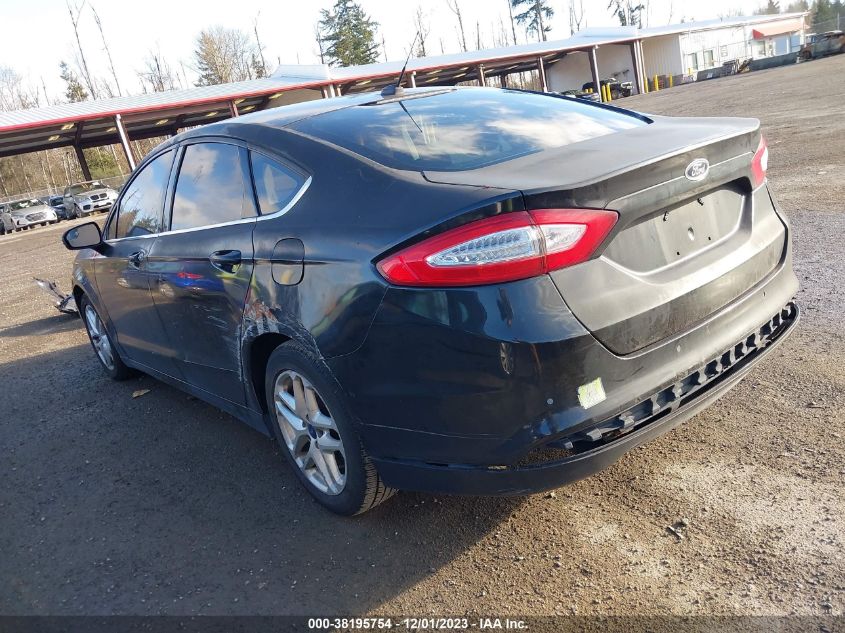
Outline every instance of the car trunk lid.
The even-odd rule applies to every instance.
[[[516,188],[523,191],[527,208],[610,208],[620,213],[616,227],[588,262],[551,272],[551,277],[574,314],[610,351],[627,355],[686,330],[753,288],[777,267],[784,254],[785,227],[777,215],[766,186],[752,190],[751,161],[759,140],[759,122],[752,119],[674,119],[654,117],[654,124],[588,140],[557,150],[551,150],[469,172],[425,173],[431,181]],[[709,170],[701,180],[689,179],[685,173],[689,166],[700,158],[709,161]]]

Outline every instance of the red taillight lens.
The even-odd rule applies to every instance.
[[[759,144],[752,160],[752,175],[754,189],[761,185],[765,182],[768,166],[768,151],[767,144],[763,136],[761,135]]]
[[[527,278],[585,261],[610,232],[618,217],[614,211],[583,209],[544,209],[527,212],[516,212],[476,221],[425,240],[386,258],[377,264],[378,270],[391,283],[408,286],[459,286],[491,284]]]

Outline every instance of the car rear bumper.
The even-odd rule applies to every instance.
[[[443,493],[478,495],[519,495],[551,489],[582,479],[607,467],[619,459],[623,454],[679,425],[712,403],[736,385],[754,366],[774,349],[793,329],[799,318],[798,306],[791,302],[766,323],[714,358],[620,414],[570,436],[557,439],[552,446],[546,446],[566,455],[545,461],[539,452],[535,457],[541,463],[531,463],[531,457],[513,466],[490,466],[459,464],[440,464],[375,457],[373,461],[386,484],[399,489]],[[591,441],[598,445],[594,448],[583,448]],[[636,420],[637,411],[649,413]],[[630,429],[623,428],[630,422]]]

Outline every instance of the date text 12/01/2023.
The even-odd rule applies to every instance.
[[[524,620],[507,618],[491,617],[484,617],[473,619],[462,617],[451,618],[447,617],[420,617],[386,618],[372,617],[374,618],[309,618],[308,623],[308,630],[327,630],[331,629],[356,630],[389,630],[393,629],[418,630],[455,630],[459,631],[472,629],[481,630],[528,630],[528,625]]]

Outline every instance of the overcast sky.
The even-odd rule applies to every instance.
[[[256,18],[268,65],[318,62],[318,51],[312,34],[321,8],[331,7],[333,0],[206,0],[202,2],[183,0],[87,0],[100,15],[124,92],[139,93],[141,88],[136,74],[142,67],[144,58],[152,48],[159,50],[181,77],[183,69],[191,86],[197,77],[191,68],[194,40],[201,28],[216,25],[239,28],[251,33]],[[43,101],[42,80],[51,100],[63,97],[64,85],[58,75],[60,61],[74,62],[75,43],[65,0],[0,0],[0,65],[11,66],[32,86],[38,86]],[[359,0],[366,12],[379,23],[379,37],[384,36],[387,55],[390,60],[403,58],[414,35],[413,16],[419,4],[430,20],[431,30],[427,43],[428,54],[439,54],[442,46],[446,53],[459,51],[456,21],[445,0]],[[650,27],[682,20],[715,18],[730,12],[751,13],[763,0],[645,0],[649,6],[647,21]],[[507,0],[460,0],[468,43],[475,41],[476,23],[480,28],[485,46],[493,46],[493,33],[499,33],[501,19],[509,29]],[[91,12],[86,7],[81,18],[82,45],[96,76],[109,77],[103,46]],[[607,0],[584,0],[587,27],[614,25],[616,21],[606,8]],[[568,0],[551,0],[555,13],[549,40],[569,37]],[[520,44],[525,41],[525,31],[517,31]]]

